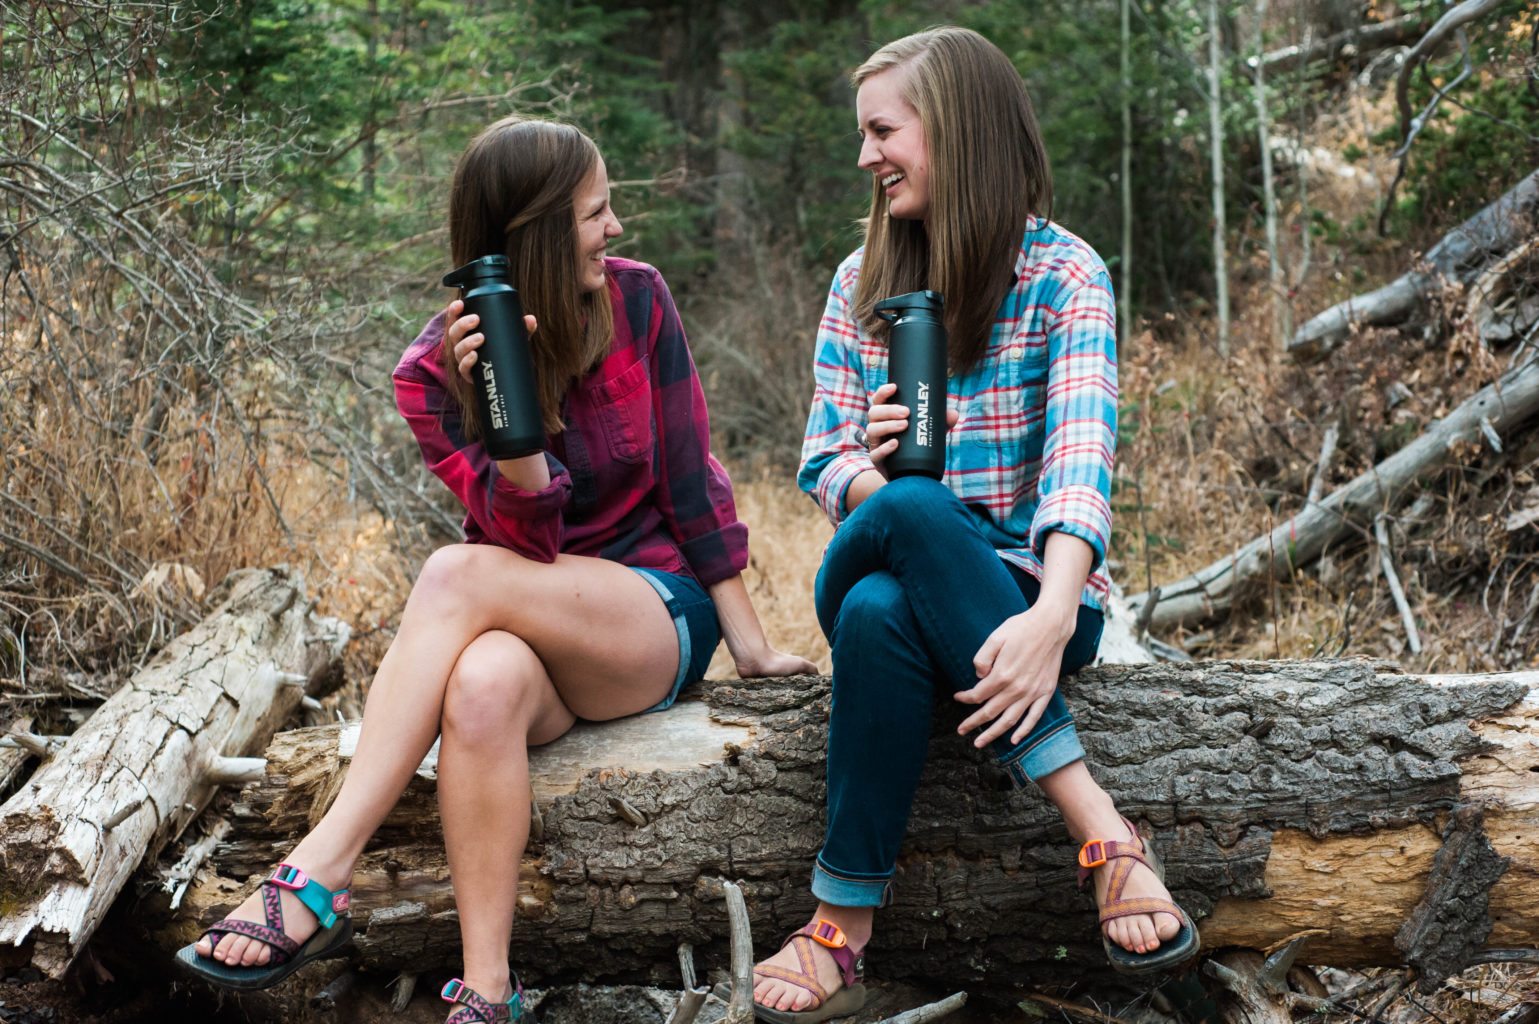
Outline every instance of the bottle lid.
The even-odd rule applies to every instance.
[[[510,262],[505,254],[490,254],[469,262],[445,275],[442,281],[443,286],[450,287],[464,288],[473,281],[491,278],[506,279]]]
[[[879,301],[874,308],[878,316],[890,323],[895,323],[901,318],[926,315],[939,319],[943,313],[944,301],[941,294],[932,290],[921,290],[887,298]]]

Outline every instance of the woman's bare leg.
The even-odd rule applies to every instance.
[[[666,695],[679,665],[677,635],[664,605],[648,582],[627,567],[601,559],[561,555],[552,563],[538,563],[493,545],[457,545],[441,549],[429,557],[410,595],[397,635],[370,686],[359,743],[339,795],[322,820],[286,859],[330,889],[344,887],[364,846],[397,800],[439,732],[446,690],[457,660],[482,634],[501,630],[523,641],[535,652],[565,705],[579,717],[605,719],[643,711]],[[228,964],[266,964],[270,957],[267,944],[229,933],[211,954]],[[316,923],[289,892],[283,892],[285,930],[299,940],[313,933]],[[232,916],[263,921],[259,894],[253,894]],[[209,956],[209,942],[202,940],[198,952]]]
[[[546,743],[565,733],[576,719],[562,702],[544,667],[528,644],[507,632],[494,631],[480,635],[460,657],[451,676],[444,704],[437,788],[450,873],[454,882],[464,956],[463,982],[489,1000],[505,999],[510,994],[508,948],[514,914],[520,861],[527,841],[530,821],[529,747]]]

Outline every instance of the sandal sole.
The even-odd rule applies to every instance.
[[[815,1008],[797,1012],[777,1010],[754,1004],[755,1018],[768,1024],[815,1024],[856,1013],[864,1007],[867,997],[866,988],[862,983],[851,987],[841,989],[829,997],[825,1003]]]
[[[293,957],[284,963],[245,967],[233,967],[197,954],[195,943],[182,947],[175,956],[177,967],[184,972],[216,986],[233,990],[250,991],[265,989],[278,984],[308,964],[345,955],[344,947],[351,942],[353,931],[350,916],[342,916],[331,928],[317,931]]]

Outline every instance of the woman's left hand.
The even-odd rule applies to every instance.
[[[955,693],[956,701],[983,705],[958,726],[961,735],[991,722],[974,741],[980,749],[1012,729],[1010,741],[1013,746],[1027,736],[1041,716],[1057,686],[1063,653],[1074,632],[1075,618],[1055,615],[1049,607],[1039,604],[1002,622],[989,636],[973,658],[979,681],[973,688]]]
[[[797,675],[812,675],[818,672],[816,665],[802,657],[780,652],[766,644],[761,651],[747,658],[734,661],[739,678],[775,677]]]

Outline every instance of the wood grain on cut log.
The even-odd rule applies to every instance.
[[[1489,889],[1491,944],[1539,946],[1539,773],[1539,673],[1448,679],[1418,677],[1369,661],[1118,667],[1087,670],[1065,685],[1095,771],[1127,814],[1152,829],[1178,899],[1197,917],[1209,946],[1262,947],[1307,929],[1318,929],[1304,957],[1346,966],[1402,962],[1395,936],[1425,894],[1450,811],[1465,804],[1481,805],[1489,844],[1512,864]],[[544,840],[529,850],[513,949],[519,971],[535,978],[645,976],[669,984],[679,941],[706,944],[707,963],[724,964],[727,923],[717,878],[741,879],[761,948],[806,921],[810,865],[822,840],[827,679],[711,683],[667,713],[578,729],[531,758],[544,815]],[[962,713],[944,707],[900,861],[894,905],[880,912],[870,964],[882,978],[942,979],[955,986],[1022,984],[1106,971],[1090,899],[1074,890],[1074,849],[1056,813],[1035,792],[1014,792],[1004,775],[953,732]],[[354,881],[361,959],[382,970],[456,964],[458,935],[427,763],[366,854]],[[229,909],[314,816],[313,806],[345,763],[336,726],[284,734],[271,747],[268,779],[245,790],[231,838],[217,850],[160,941],[178,944]],[[616,811],[616,799],[639,811],[646,824],[630,824]]]
[[[1286,579],[1299,568],[1312,563],[1332,544],[1370,526],[1376,515],[1396,507],[1412,491],[1409,485],[1447,466],[1450,450],[1457,442],[1487,443],[1487,427],[1504,439],[1539,412],[1539,357],[1534,357],[1475,394],[1388,458],[1232,554],[1177,582],[1161,585],[1159,600],[1148,620],[1151,631],[1205,622],[1221,616],[1270,578]],[[1148,593],[1130,596],[1127,603],[1138,613],[1149,600]]]
[[[1395,325],[1411,320],[1447,284],[1471,282],[1491,261],[1531,238],[1539,211],[1539,170],[1522,179],[1504,195],[1454,229],[1426,254],[1422,264],[1394,281],[1374,291],[1348,299],[1324,311],[1301,326],[1287,345],[1294,358],[1307,363],[1323,358],[1341,344],[1356,327]]]
[[[300,578],[284,570],[261,570],[232,576],[227,599],[202,623],[174,641],[99,708],[0,810],[0,945],[24,948],[34,964],[56,978],[67,968],[141,860],[155,855],[197,816],[215,790],[204,776],[224,758],[260,752],[300,703],[307,685],[319,687],[334,669],[348,633],[344,624],[313,615]]]

